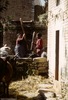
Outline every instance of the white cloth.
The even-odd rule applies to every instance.
[[[8,52],[12,49],[10,47],[4,46],[5,47],[1,47],[0,50],[0,56],[6,56],[10,53]]]
[[[47,54],[44,50],[41,55],[41,57],[47,57]]]

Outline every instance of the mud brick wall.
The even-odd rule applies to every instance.
[[[4,31],[3,38],[3,45],[7,44],[12,50],[12,54],[14,54],[14,50],[16,42],[17,34],[17,32],[15,30],[14,32],[9,30],[5,32]]]
[[[34,20],[34,0],[8,0],[9,2],[8,9],[2,13],[2,15],[4,18],[8,18],[9,17],[13,20],[19,20],[19,18],[22,18],[24,20]]]
[[[38,16],[44,13],[43,8],[43,7],[39,5],[35,5],[34,8],[34,13],[35,17],[34,15],[34,20],[36,21],[40,20],[38,18]]]

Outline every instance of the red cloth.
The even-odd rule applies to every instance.
[[[42,39],[37,39],[36,44],[36,53],[39,54],[40,57],[41,53],[43,47],[43,43]]]
[[[42,39],[38,39],[36,42],[36,48],[38,49],[42,49],[43,47],[43,43]]]

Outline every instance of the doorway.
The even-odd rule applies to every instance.
[[[56,33],[56,55],[55,68],[55,79],[58,80],[59,76],[59,30],[57,30]]]

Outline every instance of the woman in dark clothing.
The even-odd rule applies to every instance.
[[[16,40],[15,53],[15,55],[19,58],[25,57],[27,53],[27,46],[25,38],[25,32],[23,35],[19,34],[18,35],[18,36]]]

